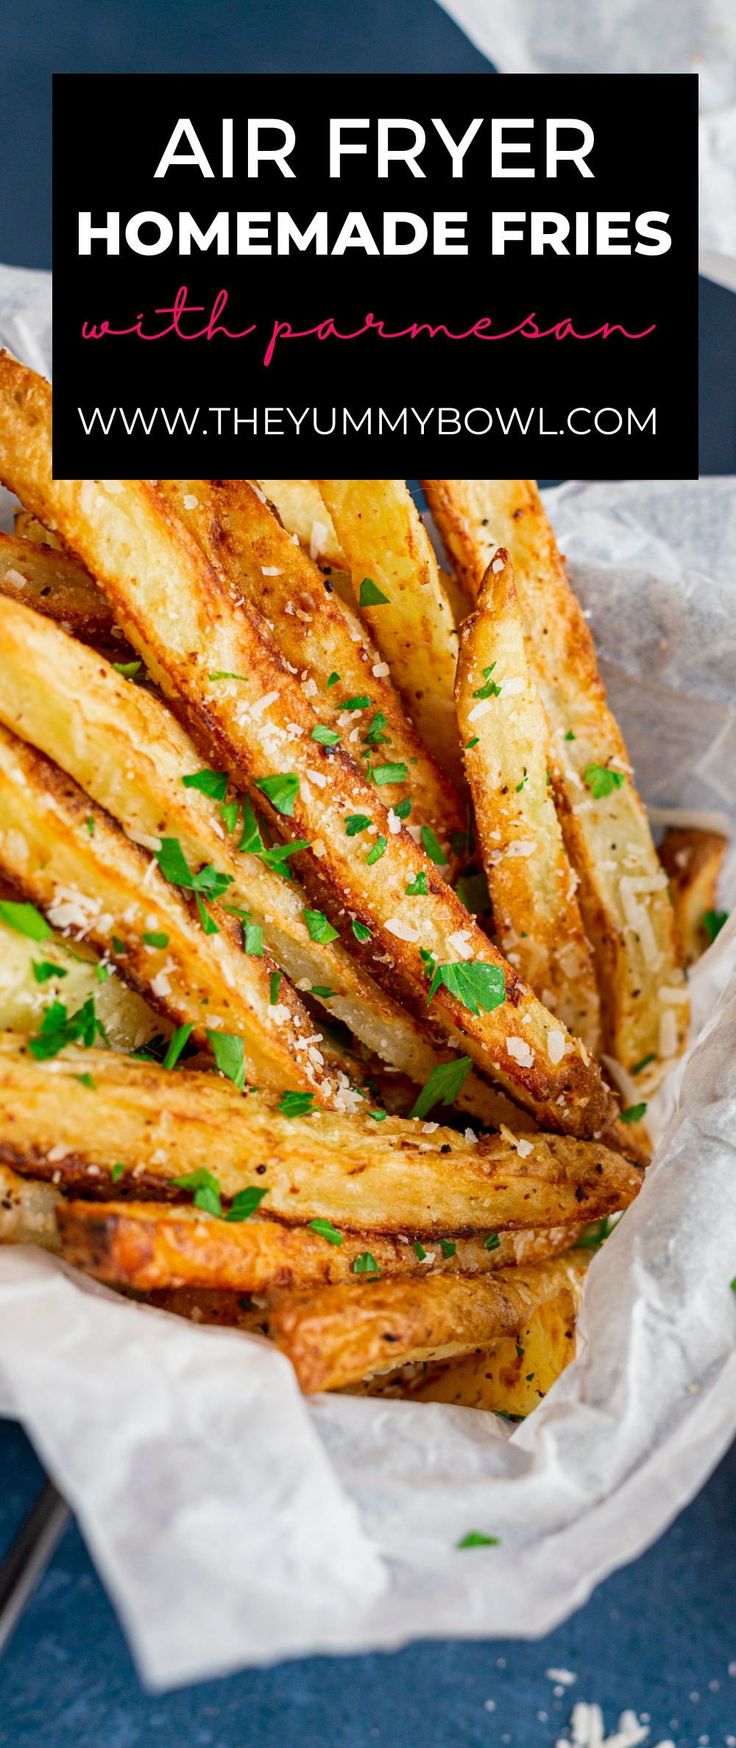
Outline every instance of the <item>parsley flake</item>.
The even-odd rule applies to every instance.
[[[415,1241],[413,1248],[418,1260],[422,1261],[426,1260],[428,1253],[420,1241]]]
[[[324,724],[318,722],[311,732],[311,739],[319,744],[329,747],[335,746],[340,740],[339,734]]]
[[[397,817],[402,821],[406,819],[410,816],[412,809],[412,802],[410,797],[404,797],[397,802],[393,810]]]
[[[500,696],[502,689],[501,684],[492,680],[491,676],[497,664],[494,662],[487,667],[483,667],[484,685],[472,693],[473,697],[482,700],[488,699],[493,696]]]
[[[227,772],[221,772],[209,769],[203,769],[194,773],[183,776],[182,781],[184,787],[193,788],[213,799],[219,801],[224,801],[227,792],[228,778]]]
[[[407,885],[405,889],[407,895],[411,896],[428,895],[428,878],[425,870],[420,869],[415,876]]]
[[[53,978],[65,978],[68,974],[67,970],[50,961],[32,961],[31,967],[33,976],[37,983],[42,984]]]
[[[255,785],[266,797],[279,814],[289,817],[293,815],[295,801],[299,793],[300,784],[298,775],[293,773],[283,773],[257,780]]]
[[[370,774],[373,782],[378,786],[405,782],[408,777],[408,766],[403,762],[393,762],[375,766]]]
[[[174,1068],[191,1036],[194,1028],[190,1022],[175,1029],[171,1036],[162,1064],[163,1069],[171,1070]]]
[[[346,836],[352,837],[365,830],[372,823],[369,817],[364,814],[357,813],[346,816]]]
[[[364,578],[361,583],[359,594],[359,607],[365,607],[389,603],[389,597],[383,593],[379,587],[369,578]]]
[[[379,835],[376,839],[366,858],[367,865],[372,865],[378,862],[384,854],[387,848],[388,841],[385,836]]]
[[[587,765],[583,774],[584,780],[595,799],[605,798],[622,786],[625,780],[624,773],[593,762]]]
[[[311,1093],[287,1090],[282,1094],[277,1108],[280,1113],[289,1119],[309,1114],[312,1109],[315,1095]]]
[[[505,974],[500,967],[481,961],[473,963],[463,962],[437,965],[434,971],[427,1000],[428,1006],[439,988],[443,986],[473,1014],[478,1016],[481,1011],[490,1012],[504,1003],[506,998]]]
[[[488,1547],[500,1545],[500,1538],[486,1535],[482,1532],[473,1530],[466,1533],[456,1544],[456,1548],[462,1550],[477,1547]]]
[[[320,910],[305,908],[303,914],[309,935],[312,940],[321,944],[327,944],[338,938],[338,932]]]
[[[115,671],[123,677],[127,679],[135,678],[141,671],[144,663],[140,660],[134,660],[129,662],[117,663],[112,664]]]
[[[627,1124],[632,1124],[639,1121],[644,1115],[647,1109],[647,1102],[642,1102],[621,1110],[620,1115],[621,1121]]]
[[[227,1213],[224,1217],[226,1222],[233,1223],[240,1223],[250,1218],[259,1206],[264,1197],[268,1194],[268,1187],[261,1187],[250,1186],[236,1194]]]
[[[316,1218],[308,1222],[309,1227],[328,1242],[339,1247],[344,1243],[344,1234],[337,1230],[329,1219],[321,1218]]]
[[[350,711],[362,710],[369,708],[371,704],[371,699],[369,695],[360,694],[341,701],[338,706],[339,710]]]
[[[338,672],[333,670],[329,676],[326,685],[326,689],[329,689],[339,682],[340,676]]]
[[[723,910],[709,910],[703,915],[701,925],[711,945],[727,922],[730,912]]]
[[[158,949],[165,949],[169,943],[169,935],[161,931],[145,931],[142,936],[143,944],[151,948]]]
[[[118,1182],[124,1174],[126,1168],[124,1163],[118,1163],[113,1164],[110,1173],[111,1180],[114,1184]]]
[[[447,1260],[456,1255],[457,1247],[455,1242],[444,1239],[440,1239],[440,1247],[443,1255]]]
[[[53,1001],[45,1013],[39,1031],[29,1042],[28,1048],[37,1061],[47,1060],[58,1054],[67,1044],[80,1043],[85,1048],[91,1048],[99,1037],[106,1041],[104,1027],[97,1017],[93,997],[88,997],[81,1008],[69,1015],[63,1002]]]
[[[49,938],[52,934],[52,930],[39,910],[31,903],[6,900],[0,900],[0,919],[15,931],[35,941],[41,941]]]
[[[500,1247],[500,1235],[496,1232],[491,1232],[484,1237],[483,1246],[488,1251],[493,1251]]]
[[[430,826],[424,824],[421,829],[421,840],[423,849],[435,865],[442,866],[447,865],[447,857],[434,832]]]
[[[259,958],[263,956],[264,949],[263,944],[263,932],[261,924],[246,923],[244,931],[244,949],[247,954]]]
[[[207,1030],[207,1037],[218,1069],[227,1078],[233,1082],[237,1089],[242,1091],[245,1079],[244,1043],[241,1037],[216,1030]]]
[[[650,1052],[642,1059],[638,1063],[632,1067],[631,1072],[633,1076],[640,1074],[644,1069],[657,1059],[655,1052]]]
[[[353,918],[351,925],[353,934],[358,942],[362,943],[366,942],[372,938],[372,931],[368,926],[361,923]]]
[[[365,1274],[376,1275],[380,1275],[380,1269],[373,1254],[369,1251],[364,1251],[355,1257],[352,1267],[352,1272],[357,1275]]]
[[[203,1211],[218,1217],[222,1216],[221,1190],[218,1180],[204,1167],[172,1180],[176,1187],[193,1192],[193,1205]]]
[[[427,1082],[419,1094],[409,1116],[423,1119],[436,1104],[452,1105],[457,1098],[472,1067],[471,1057],[458,1057],[451,1061],[440,1063],[433,1069]]]

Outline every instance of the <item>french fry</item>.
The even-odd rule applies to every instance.
[[[411,799],[411,822],[417,834],[423,824],[432,829],[445,854],[444,868],[448,876],[456,861],[450,845],[453,834],[464,831],[464,810],[451,786],[408,721],[400,699],[357,614],[337,597],[312,560],[297,546],[246,481],[175,481],[162,483],[161,489],[177,515],[190,526],[209,560],[220,567],[234,586],[265,617],[292,672],[298,671],[301,684],[323,726],[337,734],[350,756],[368,767],[399,763],[407,774],[401,783],[383,785],[385,807],[396,806],[407,796]]]
[[[304,1392],[340,1389],[400,1364],[416,1364],[468,1353],[514,1334],[526,1326],[535,1310],[565,1285],[570,1265],[562,1259],[525,1267],[517,1267],[481,1277],[427,1275],[419,1281],[399,1278],[331,1286],[307,1293],[275,1295],[268,1309],[268,1332],[293,1365]]]
[[[365,1393],[399,1395],[418,1401],[431,1401],[501,1413],[514,1419],[524,1418],[534,1410],[575,1355],[575,1329],[590,1252],[571,1250],[564,1258],[559,1289],[535,1308],[527,1324],[512,1336],[505,1336],[490,1347],[457,1358],[404,1371],[382,1384],[381,1377],[363,1387]]]
[[[597,1066],[533,995],[482,934],[404,829],[394,833],[379,797],[380,779],[369,784],[343,751],[322,748],[325,788],[313,784],[315,713],[249,604],[237,608],[225,583],[151,483],[59,481],[51,476],[50,390],[42,380],[5,354],[0,357],[0,475],[22,500],[73,549],[100,582],[120,622],[156,680],[186,714],[193,736],[242,783],[266,784],[268,815],[281,836],[309,840],[303,860],[305,882],[325,900],[346,931],[370,931],[370,968],[417,1012],[426,1010],[428,953],[440,965],[473,963],[472,984],[483,983],[484,1008],[472,1008],[441,980],[433,995],[432,1013],[443,1029],[461,1033],[474,1060],[544,1124],[580,1135],[607,1132],[614,1108]],[[385,842],[385,854],[370,864],[361,834],[349,837],[343,825],[356,810],[367,811]],[[489,981],[504,980],[505,1000],[489,1010]]]
[[[471,1145],[453,1129],[390,1117],[377,1124],[368,1114],[349,1117],[335,1112],[289,1117],[289,1105],[260,1093],[243,1096],[219,1076],[182,1070],[171,1075],[154,1064],[102,1050],[72,1048],[50,1062],[39,1062],[9,1033],[0,1040],[0,1162],[26,1175],[51,1179],[68,1188],[110,1200],[113,1165],[124,1168],[115,1194],[131,1188],[136,1197],[178,1198],[177,1178],[213,1169],[226,1201],[248,1187],[268,1190],[262,1211],[295,1225],[323,1218],[348,1231],[411,1235],[419,1239],[580,1224],[627,1206],[640,1188],[641,1171],[600,1144],[541,1134],[519,1140],[488,1136]],[[78,1081],[81,1067],[95,1083],[94,1123],[90,1123],[89,1090]]]
[[[283,525],[290,535],[295,535],[314,561],[342,570],[346,569],[345,560],[316,480],[258,480],[257,484],[276,510]]]
[[[356,599],[423,740],[455,782],[462,782],[462,767],[453,702],[453,693],[457,648],[454,615],[440,576],[435,554],[405,481],[349,481],[319,480],[320,489],[351,573]],[[381,600],[370,601],[369,582]]]
[[[0,532],[0,592],[45,614],[83,639],[96,641],[113,637],[113,616],[107,602],[79,563],[58,549]]]
[[[658,849],[659,858],[669,880],[669,888],[674,910],[675,928],[682,959],[686,965],[692,965],[702,954],[713,939],[703,919],[717,915],[718,886],[729,840],[719,833],[687,827],[667,829]]]
[[[101,972],[99,957],[80,941],[71,946],[58,932],[39,943],[0,921],[0,1029],[28,1033],[37,1031],[51,1000],[64,1001],[69,1012],[77,1011],[90,996],[94,999],[97,1013],[112,1048],[127,1051],[141,1047],[157,1033],[170,1034],[170,1022],[154,1012],[142,997],[125,983],[109,965]]]
[[[645,1098],[686,1043],[689,1010],[682,972],[678,963],[672,906],[620,730],[607,704],[588,625],[572,590],[536,487],[533,481],[424,481],[429,503],[464,582],[476,595],[495,550],[504,546],[511,557],[525,627],[527,659],[553,732],[550,765],[568,855],[580,881],[579,898],[584,924],[596,958],[606,1051],[629,1072],[645,1060],[639,1083]]]
[[[275,1003],[271,1001],[272,961],[245,954],[238,947],[236,926],[221,910],[205,912],[217,934],[206,934],[199,920],[155,865],[67,776],[25,744],[0,728],[0,871],[43,911],[51,926],[95,946],[152,1004],[178,1023],[192,1025],[195,1039],[204,1048],[217,1030],[243,1040],[245,1074],[262,1085],[311,1090],[320,1100],[334,1098],[338,1091],[316,1046],[311,1019],[284,978]]]
[[[210,864],[231,879],[226,900],[247,910],[252,924],[261,929],[265,949],[301,990],[322,992],[316,999],[378,1057],[422,1087],[449,1053],[441,1040],[375,983],[364,966],[338,941],[313,941],[305,921],[307,899],[297,880],[283,878],[262,857],[233,848],[240,835],[226,832],[219,802],[181,780],[196,773],[202,762],[193,742],[166,707],[147,690],[124,678],[103,658],[19,602],[0,599],[0,721],[62,767],[136,841],[149,844],[176,837],[191,867]],[[502,1094],[471,1072],[457,1095],[457,1106],[493,1128],[501,1122],[530,1125]],[[15,1013],[35,1016],[43,996],[17,938],[10,1008],[7,980],[0,966],[0,1022],[15,1029]],[[136,995],[122,996],[123,986],[111,980],[110,991],[120,990],[123,1001],[146,1010]],[[111,1031],[111,1043],[128,1048],[128,1025],[120,1035]],[[99,1016],[108,1024],[102,1001],[98,1000]]]
[[[576,1228],[499,1233],[497,1245],[489,1251],[482,1237],[461,1237],[446,1246],[447,1255],[438,1244],[430,1248],[378,1234],[343,1234],[341,1244],[330,1243],[307,1226],[287,1226],[273,1219],[253,1218],[234,1225],[190,1207],[173,1207],[160,1203],[70,1201],[58,1207],[58,1221],[65,1260],[109,1284],[142,1291],[187,1286],[260,1293],[333,1284],[357,1279],[361,1274],[423,1276],[429,1272],[483,1274],[521,1262],[528,1263],[570,1248]]]
[[[60,1242],[55,1212],[62,1201],[60,1193],[50,1184],[20,1176],[8,1168],[0,1165],[0,1245],[32,1244],[54,1252],[59,1252]]]
[[[595,1054],[600,1048],[600,1010],[594,968],[575,893],[575,886],[549,784],[548,729],[542,706],[529,675],[524,650],[524,634],[511,567],[503,548],[492,561],[480,590],[477,607],[461,626],[456,695],[459,727],[492,904],[495,936],[501,949],[545,1003]]]

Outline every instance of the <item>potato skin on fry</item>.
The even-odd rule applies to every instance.
[[[0,1166],[0,1245],[33,1244],[53,1252],[59,1252],[60,1242],[56,1218],[57,1210],[63,1199],[53,1185],[18,1175],[6,1166]]]
[[[494,932],[502,950],[544,1002],[594,1055],[600,1048],[600,1007],[592,959],[575,894],[575,884],[549,785],[549,729],[525,659],[523,628],[510,560],[501,548],[485,574],[476,609],[461,626],[456,698],[465,762],[493,908]]]
[[[625,743],[607,702],[588,625],[570,583],[534,481],[424,481],[428,500],[466,586],[475,594],[497,547],[506,547],[511,558],[525,626],[527,661],[539,688],[552,733],[550,767],[565,844],[579,881],[579,902],[587,934],[595,955],[606,1051],[627,1070],[652,1056],[639,1081],[645,1099],[687,1041],[689,1009],[675,941],[673,912],[644,809],[636,790]],[[618,786],[595,796],[585,775],[592,770],[614,771]]]
[[[248,1186],[269,1189],[262,1210],[294,1225],[325,1217],[344,1231],[455,1237],[490,1231],[580,1224],[629,1205],[641,1185],[641,1171],[602,1145],[554,1135],[523,1137],[523,1148],[502,1136],[485,1136],[473,1145],[449,1127],[427,1130],[419,1121],[387,1117],[383,1122],[321,1110],[316,1116],[288,1118],[266,1094],[241,1095],[219,1076],[179,1070],[172,1075],[152,1064],[103,1051],[70,1049],[49,1063],[36,1063],[15,1036],[0,1037],[0,1161],[25,1175],[48,1179],[98,1199],[110,1200],[112,1164],[125,1165],[122,1181],[138,1197],[181,1198],[173,1179],[203,1168],[215,1172],[226,1201]],[[89,1072],[95,1083],[94,1128],[89,1123],[89,1093],[76,1076]]]
[[[465,957],[497,967],[505,975],[507,1000],[493,1011],[476,1014],[444,987],[433,998],[432,1017],[448,1031],[461,1032],[477,1065],[549,1127],[581,1135],[605,1133],[615,1105],[597,1067],[574,1039],[567,1040],[564,1059],[553,1063],[547,1049],[548,1034],[559,1027],[483,935],[405,830],[393,833],[376,786],[368,783],[340,748],[328,759],[330,780],[323,791],[313,784],[315,714],[248,602],[239,609],[224,582],[154,485],[142,482],[72,482],[51,479],[49,386],[4,354],[0,359],[0,389],[6,414],[0,429],[0,474],[47,525],[53,526],[96,573],[124,628],[216,767],[229,769],[243,785],[288,773],[300,782],[289,817],[269,803],[269,818],[279,835],[310,840],[302,862],[305,882],[347,932],[354,921],[371,930],[371,972],[422,1015],[426,1004],[426,951],[445,963],[453,953],[452,937],[464,936]],[[342,833],[340,822],[357,808],[368,812],[387,844],[383,858],[371,866],[359,838]],[[412,897],[409,931],[405,921],[406,886],[421,873],[428,893]],[[520,1061],[519,1037],[528,1045]],[[402,907],[397,935],[395,906]]]
[[[717,909],[718,885],[729,841],[721,834],[689,827],[670,827],[658,847],[659,858],[669,879],[669,888],[674,910],[675,928],[683,963],[689,966],[699,958],[710,943],[702,921],[706,914]]]
[[[554,1261],[533,1266],[507,1269],[485,1277],[427,1276],[420,1281],[400,1279],[332,1286],[309,1293],[276,1295],[269,1306],[268,1332],[291,1361],[303,1392],[339,1389],[400,1363],[417,1363],[465,1353],[515,1333],[527,1323],[533,1311],[564,1284],[566,1262]]]
[[[234,1225],[190,1207],[172,1207],[160,1203],[61,1201],[57,1215],[64,1259],[109,1284],[143,1291],[190,1286],[260,1293],[341,1283],[356,1278],[355,1262],[369,1252],[380,1275],[424,1275],[429,1272],[482,1274],[519,1262],[528,1263],[570,1248],[576,1230],[567,1228],[499,1234],[497,1248],[488,1251],[481,1237],[457,1238],[453,1255],[447,1259],[438,1246],[421,1262],[408,1235],[393,1239],[379,1234],[345,1233],[341,1245],[333,1244],[306,1226],[287,1226],[273,1219],[253,1218]]]
[[[55,547],[0,532],[0,593],[36,609],[59,623],[69,627],[83,640],[95,642],[112,638],[114,622],[110,606],[80,563]]]

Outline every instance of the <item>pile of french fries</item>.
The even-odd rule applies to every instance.
[[[405,481],[62,481],[51,478],[51,391],[38,375],[0,355],[0,479],[21,500],[14,534],[0,535],[0,1242],[36,1242],[116,1289],[196,1320],[224,1323],[271,1340],[291,1359],[303,1390],[361,1390],[528,1414],[572,1355],[585,1265],[611,1222],[636,1196],[648,1154],[646,1104],[687,1039],[688,999],[683,967],[712,939],[722,844],[682,832],[661,864],[597,670],[592,641],[532,481],[423,482],[448,558],[443,571]]]

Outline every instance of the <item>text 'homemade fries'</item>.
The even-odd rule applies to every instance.
[[[177,1315],[266,1336],[290,1359],[303,1389],[379,1393],[527,1415],[573,1356],[575,1319],[589,1258],[639,1190],[647,1154],[646,1099],[686,1040],[688,994],[677,951],[690,963],[721,926],[716,884],[725,844],[670,834],[657,857],[618,726],[607,705],[590,637],[532,481],[426,481],[427,495],[453,568],[443,572],[406,481],[60,481],[51,477],[51,389],[9,355],[0,353],[0,481],[21,499],[14,533],[0,536],[0,1243],[37,1243],[98,1280]]]

